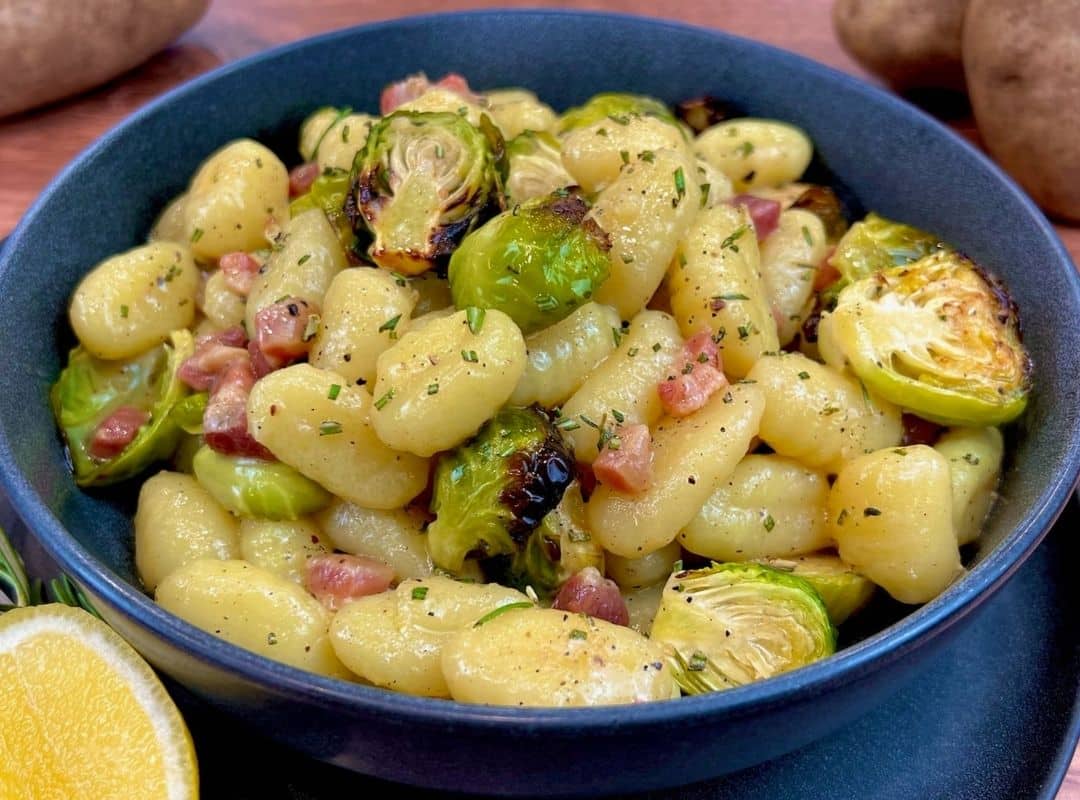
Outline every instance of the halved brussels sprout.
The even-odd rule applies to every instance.
[[[840,239],[830,261],[840,272],[845,284],[861,279],[881,270],[914,262],[932,253],[951,249],[935,235],[909,225],[890,220],[871,212],[863,219],[853,224]]]
[[[502,310],[527,334],[557,322],[591,299],[610,272],[608,235],[591,219],[586,219],[589,208],[583,198],[564,190],[525,203],[499,215],[468,236],[451,257],[448,276],[455,305],[460,309],[472,306]]]
[[[686,693],[695,694],[725,689],[767,678],[807,664],[834,653],[836,634],[822,600],[812,586],[800,577],[754,563],[714,563],[710,567],[674,573],[667,583],[650,633],[652,640],[664,644],[675,679]]]
[[[356,239],[351,223],[344,209],[350,186],[350,176],[347,170],[328,168],[317,177],[308,192],[296,198],[290,204],[290,217],[296,217],[308,210],[318,208],[322,210],[337,233],[343,248],[347,251],[351,249]]]
[[[378,265],[407,274],[418,274],[434,266],[437,260],[452,253],[464,235],[502,202],[497,163],[503,151],[502,138],[490,122],[483,133],[458,114],[397,111],[375,123],[362,150],[356,155],[351,176],[351,192],[345,207],[355,230],[365,225],[375,238],[368,253]]]
[[[132,359],[121,361],[105,361],[94,358],[80,346],[70,351],[68,363],[51,390],[50,398],[53,411],[64,436],[77,483],[81,486],[106,485],[133,477],[154,462],[168,458],[177,447],[182,431],[172,413],[176,405],[188,394],[188,389],[177,375],[180,364],[194,352],[194,340],[189,330],[177,330],[170,335],[170,342],[157,346]],[[149,418],[138,430],[134,438],[115,456],[105,459],[94,457],[91,452],[93,437],[99,426],[124,406],[148,413]]]
[[[544,517],[540,524],[530,535],[523,548],[514,555],[507,578],[510,584],[521,589],[531,585],[541,598],[549,598],[570,576],[591,565],[603,573],[605,557],[603,549],[584,527],[584,504],[579,487],[575,482],[567,488],[558,506]]]
[[[203,419],[209,396],[207,392],[201,392],[183,397],[173,408],[171,414],[172,419],[181,429],[186,434],[198,435],[202,433],[203,425]]]
[[[560,135],[577,128],[591,125],[608,117],[616,124],[622,124],[629,117],[635,115],[644,115],[653,116],[674,124],[678,124],[670,109],[662,102],[652,97],[623,93],[601,93],[590,98],[584,105],[572,108],[563,113],[557,125],[557,131]]]
[[[868,603],[875,591],[875,584],[857,572],[833,553],[821,552],[793,557],[760,559],[758,563],[803,579],[813,587],[824,603],[833,624],[838,626]]]
[[[468,554],[477,553],[487,556],[513,554],[524,545],[530,533],[559,502],[572,479],[574,462],[566,446],[550,421],[537,409],[508,407],[501,410],[468,442],[442,458],[436,468],[431,509],[437,519],[428,527],[428,548],[435,564],[443,569],[458,572]]]
[[[240,516],[277,520],[293,520],[327,506],[333,497],[325,489],[282,462],[246,457],[224,455],[204,445],[193,455],[193,470],[196,478],[223,507]]]
[[[888,268],[853,283],[841,291],[834,311],[823,315],[819,328],[820,338],[846,360],[860,380],[872,391],[930,421],[946,425],[999,425],[1015,419],[1026,407],[1030,381],[1031,361],[1021,342],[1017,310],[1003,285],[985,274],[973,262],[955,252],[937,252],[908,266]]]
[[[550,194],[560,188],[569,186],[575,182],[563,165],[558,140],[547,132],[526,131],[507,143],[508,173],[506,188],[508,206]]]

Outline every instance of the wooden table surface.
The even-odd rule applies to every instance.
[[[668,0],[660,13],[652,0],[499,0],[495,2],[438,0],[262,0],[214,0],[205,18],[179,42],[137,69],[86,95],[0,122],[0,175],[4,176],[0,197],[0,238],[12,230],[28,206],[56,172],[87,145],[153,97],[180,82],[225,63],[275,45],[333,29],[403,15],[485,7],[565,7],[618,11],[669,18],[723,30],[783,47],[868,80],[874,80],[840,49],[829,19],[830,0],[759,0],[750,3],[731,0]],[[1080,800],[1080,755],[1075,759],[1057,800]],[[1080,262],[1080,227],[1058,226],[1058,230],[1075,261]],[[951,123],[976,142],[978,137],[970,120],[964,118]]]

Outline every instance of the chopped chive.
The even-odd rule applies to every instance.
[[[745,340],[749,337],[750,333],[750,326],[748,325],[738,326],[738,334],[740,340]]]
[[[614,343],[616,347],[620,346],[622,340],[623,334],[621,328],[611,327],[612,335]]]
[[[734,301],[744,301],[750,299],[747,295],[740,293],[727,293],[725,294],[717,295],[710,298],[711,300]]]
[[[680,200],[685,196],[686,188],[685,174],[683,168],[679,167],[673,173],[674,184],[676,189],[677,195]]]
[[[628,357],[635,357],[639,351],[639,347],[631,347],[628,351]]]
[[[578,417],[587,425],[595,429],[599,429],[600,427],[597,423],[586,415],[582,414]]]
[[[558,302],[556,298],[549,294],[540,294],[535,299],[535,303],[538,309],[542,311],[552,311],[558,307]]]
[[[629,152],[625,150],[621,150],[620,155],[622,162],[625,165],[629,164],[630,159]]]
[[[129,314],[129,307],[126,305],[120,305],[120,314],[121,318],[127,318]]]
[[[378,410],[382,410],[393,398],[395,394],[395,389],[391,388],[374,402],[374,407]]]
[[[511,610],[534,607],[532,602],[521,602],[509,603],[501,606],[489,612],[476,621],[473,627],[479,627],[497,617]]]
[[[342,431],[342,426],[340,422],[330,420],[326,420],[321,423],[319,427],[319,435],[323,436],[340,434]]]
[[[338,384],[332,384],[329,389],[327,397],[331,400],[336,400],[339,395],[342,387]]]
[[[841,510],[841,511],[837,518],[836,523],[838,525],[842,525],[846,519],[848,515],[848,511],[846,508]]]
[[[427,395],[436,395],[439,391],[439,385],[436,381],[436,383],[432,383],[427,386]]]
[[[567,431],[576,430],[580,428],[580,424],[571,418],[564,418],[555,423],[556,427],[562,430]]]
[[[304,264],[311,258],[311,254],[305,254],[298,259],[297,264],[298,266]]]
[[[738,148],[743,158],[747,157],[754,152],[754,146],[752,142],[748,141],[744,141]]]
[[[342,131],[341,138],[343,143],[348,143],[350,134],[350,125],[344,125]]]
[[[742,224],[730,235],[721,242],[721,249],[730,249],[737,253],[739,251],[736,242],[748,231],[748,224]]]
[[[823,416],[830,416],[840,411],[840,408],[837,406],[829,405],[821,410],[820,414]]]
[[[699,207],[703,209],[707,206],[711,187],[711,183],[702,183],[700,186],[701,195]]]
[[[413,600],[424,600],[428,593],[430,587],[422,586],[415,586],[410,593]]]
[[[445,153],[442,143],[437,143],[435,148],[435,152],[436,158],[441,159],[444,157]]]
[[[610,410],[614,419],[619,423],[623,423],[625,420],[625,416],[622,412],[614,408]]]
[[[694,672],[703,671],[707,665],[708,661],[707,656],[699,651],[695,651],[692,655],[687,665],[687,669]]]
[[[472,350],[462,350],[461,353],[463,360],[469,363],[478,363],[478,357],[476,351]]]
[[[803,380],[807,380],[811,377],[809,373],[805,371],[802,371],[798,373],[798,375],[799,379]]]
[[[408,283],[408,279],[403,275],[399,273],[391,271],[390,274],[394,279],[396,284],[401,287],[405,287]]]
[[[395,330],[397,325],[400,320],[402,315],[399,313],[382,323],[378,328],[378,332],[391,331],[391,332]]]
[[[569,639],[574,640],[583,640],[587,639],[587,632],[583,630],[579,629],[572,629],[569,635]]]
[[[807,226],[803,225],[801,229],[803,237],[807,245],[812,247],[814,243],[812,235],[809,230]]]
[[[650,150],[646,150],[639,153],[638,156],[639,159],[648,163],[655,163],[655,153]]]
[[[653,352],[659,352],[662,348],[661,343],[657,342],[652,345],[652,348]]]
[[[763,521],[763,525],[767,532],[771,532],[774,528],[776,523],[774,519],[770,514],[766,514],[766,515]]]
[[[466,317],[468,326],[470,330],[474,335],[479,334],[482,328],[485,316],[485,310],[482,308],[471,306],[466,309]]]
[[[191,235],[190,242],[194,243],[198,242],[202,237],[205,232],[200,228],[195,228]]]

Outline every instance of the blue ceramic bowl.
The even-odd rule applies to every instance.
[[[216,71],[149,105],[85,152],[53,182],[13,234],[0,261],[0,330],[8,372],[0,398],[0,477],[18,512],[58,563],[96,596],[103,615],[157,667],[203,699],[306,753],[372,775],[415,784],[472,792],[591,795],[688,783],[774,757],[827,734],[863,713],[911,677],[928,656],[947,646],[975,609],[1006,581],[1039,542],[1068,498],[1080,467],[1080,278],[1043,215],[997,168],[948,130],[891,96],[802,58],[720,33],[636,18],[552,12],[492,12],[407,19],[340,32],[279,49]],[[475,87],[523,85],[560,109],[602,90],[633,90],[673,101],[706,93],[732,100],[751,114],[790,120],[810,132],[820,160],[864,207],[933,230],[1008,280],[1022,310],[1037,376],[1031,406],[1013,434],[1002,498],[965,576],[940,597],[820,663],[762,683],[707,696],[638,706],[563,710],[480,707],[409,697],[309,675],[231,646],[162,611],[140,589],[133,570],[130,515],[134,491],[82,492],[74,485],[45,399],[69,344],[66,303],[79,277],[100,259],[142,241],[157,211],[182,188],[203,157],[231,138],[254,135],[288,157],[295,152],[297,124],[315,107],[327,103],[374,109],[382,85],[415,71],[464,73]]]

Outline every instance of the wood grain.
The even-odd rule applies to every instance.
[[[225,63],[275,45],[333,29],[404,15],[490,7],[547,7],[604,10],[663,17],[718,29],[781,46],[873,82],[839,47],[829,19],[830,0],[759,0],[751,2],[728,0],[666,0],[659,15],[654,0],[583,0],[579,1],[507,0],[460,2],[440,0],[280,0],[215,0],[206,18],[178,42],[137,69],[82,97],[0,122],[0,175],[4,176],[0,198],[0,237],[8,233],[49,180],[84,147],[147,101],[180,82]],[[1057,800],[1080,800],[1080,754],[1074,760]],[[1058,231],[1075,261],[1080,261],[1080,227],[1058,226]],[[974,141],[978,138],[969,118],[950,123]]]

